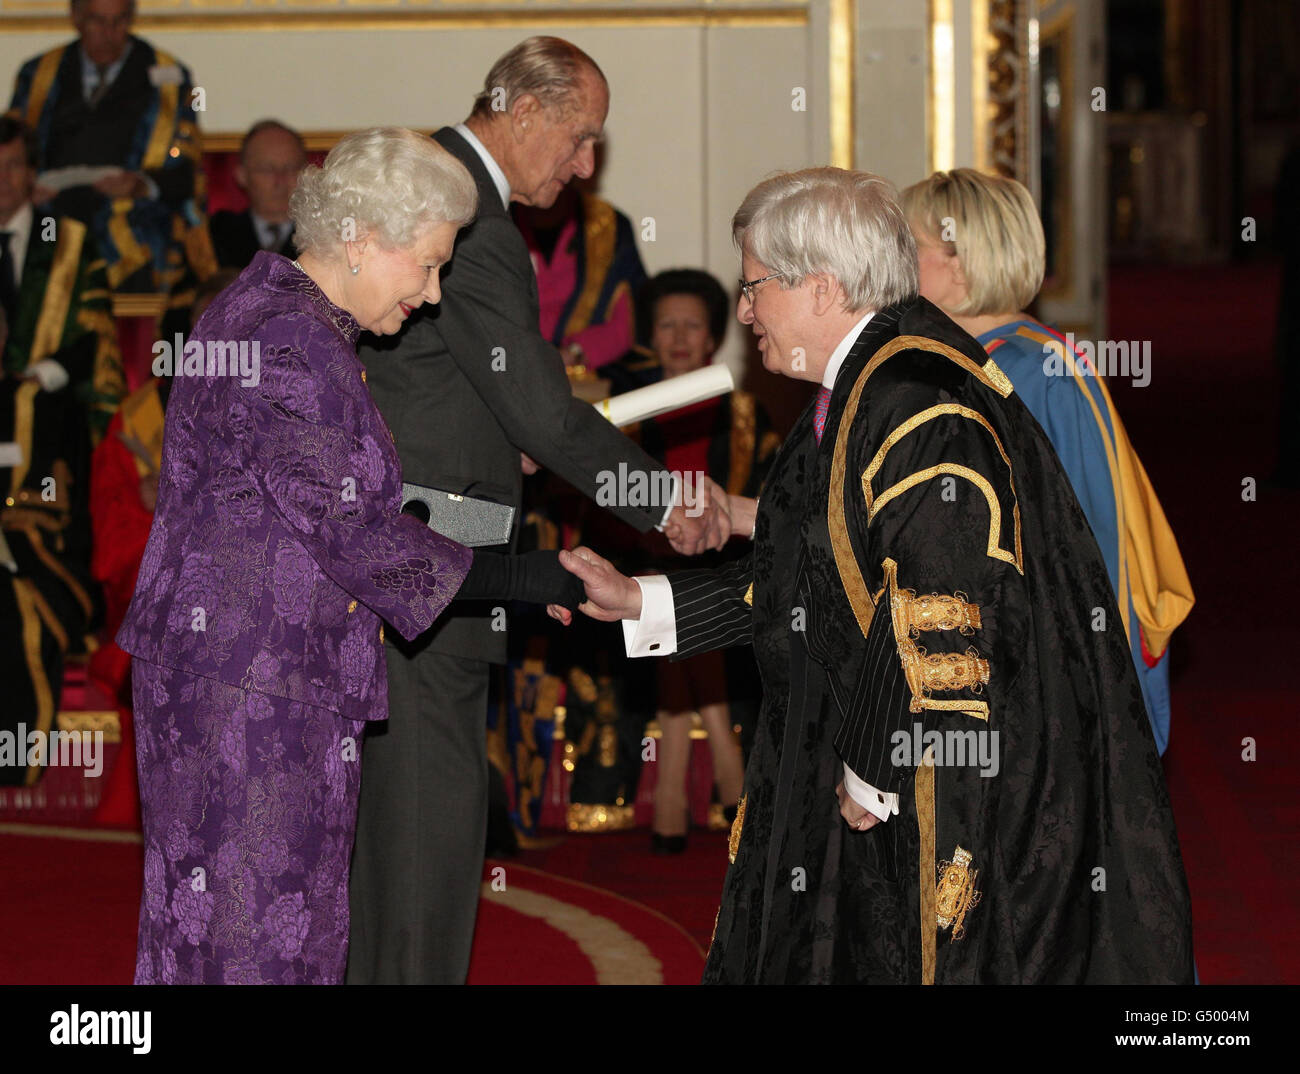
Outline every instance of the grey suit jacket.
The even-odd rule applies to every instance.
[[[365,335],[359,354],[367,369],[369,388],[396,441],[405,481],[480,496],[519,507],[522,488],[520,450],[594,500],[604,470],[618,475],[620,462],[631,472],[656,473],[664,468],[584,403],[573,398],[560,354],[540,333],[536,280],[524,240],[505,208],[487,170],[468,142],[452,128],[443,128],[433,138],[468,167],[480,193],[477,219],[460,233],[452,260],[443,278],[441,304],[416,311],[400,335],[382,338]],[[435,625],[429,646],[448,654],[497,662],[505,661],[505,631],[492,630],[491,607],[467,602],[454,605]],[[642,533],[661,521],[665,506],[608,508]]]

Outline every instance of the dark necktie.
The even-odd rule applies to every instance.
[[[10,331],[13,330],[17,306],[16,267],[11,246],[13,233],[8,231],[0,231],[0,306],[4,310]]]
[[[278,251],[285,237],[286,225],[280,224],[270,224],[266,226],[266,231],[269,237],[267,244],[264,247],[265,250],[274,251]]]
[[[99,80],[90,96],[89,105],[92,109],[96,107],[107,93],[110,87],[110,83],[108,77],[108,66],[104,65],[95,65],[99,76]]]
[[[831,390],[823,385],[819,390],[814,411],[814,425],[815,433],[818,443],[821,442],[828,413],[829,402],[831,397]]]

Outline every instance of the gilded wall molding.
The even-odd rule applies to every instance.
[[[654,27],[677,26],[738,27],[807,26],[810,0],[685,3],[596,0],[553,0],[544,6],[487,0],[472,4],[453,4],[431,0],[401,0],[391,4],[319,0],[284,0],[285,6],[270,6],[262,0],[173,0],[167,3],[144,3],[133,27],[138,34],[161,31],[221,31],[232,32],[290,30],[329,31],[508,28],[529,26]],[[0,0],[0,32],[57,32],[71,29],[64,0]]]
[[[983,114],[977,112],[975,118],[977,157],[983,150],[984,158],[977,166],[982,170],[1015,179],[1029,186],[1028,87],[1028,13],[1025,0],[975,0],[987,13],[987,34],[982,44],[984,52],[982,69],[986,74],[986,94]]]
[[[210,132],[204,131],[202,135],[202,145],[204,153],[232,153],[238,151],[245,135],[243,131],[228,131]],[[299,131],[309,153],[320,152],[327,152],[351,130],[337,130]]]
[[[929,171],[948,170],[966,161],[958,160],[957,134],[968,121],[972,137],[969,163],[979,171],[1015,178],[1029,186],[1029,19],[1032,0],[969,0],[969,31],[958,18],[959,6],[955,0],[927,0],[927,162]],[[970,45],[970,83],[958,87],[958,57]]]
[[[953,0],[927,0],[927,76],[926,80],[927,172],[948,171],[955,167],[956,104],[955,47],[956,26]],[[986,0],[972,0],[980,4]]]
[[[854,166],[855,121],[854,116],[854,41],[856,34],[856,0],[830,0],[830,85],[831,165],[851,170]]]

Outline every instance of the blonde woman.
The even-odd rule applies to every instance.
[[[1043,285],[1046,243],[1037,208],[1025,187],[1010,178],[986,176],[969,168],[937,173],[903,192],[903,204],[917,242],[921,293],[977,339],[1011,380],[1016,391],[1049,436],[1102,551],[1123,620],[1158,750],[1163,753],[1168,743],[1170,723],[1168,637],[1190,610],[1193,595],[1174,538],[1099,372],[1060,333],[1025,312]]]

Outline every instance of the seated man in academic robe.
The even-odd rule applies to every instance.
[[[292,259],[295,255],[292,222],[289,217],[289,199],[297,184],[298,176],[307,163],[306,148],[299,133],[274,120],[264,120],[255,124],[245,135],[241,145],[235,181],[248,197],[249,207],[241,212],[222,210],[211,215],[209,227],[217,263],[222,268],[245,269],[259,250],[269,250]]]
[[[35,200],[52,199],[52,214],[72,216],[89,226],[107,262],[107,281],[113,290],[169,292],[182,274],[187,256],[199,257],[186,246],[205,242],[201,156],[191,73],[177,59],[129,33],[135,10],[134,0],[71,0],[71,15],[79,40],[26,61],[18,73],[9,112],[38,133],[38,166],[44,178]],[[94,169],[81,175],[64,171],[73,168]]]
[[[83,412],[70,384],[49,392],[35,379],[6,373],[0,377],[0,482],[4,497],[0,507],[0,679],[4,685],[4,704],[0,706],[0,730],[19,743],[29,743],[28,732],[51,732],[60,701],[65,655],[86,651],[85,638],[96,612],[93,584],[89,580],[90,530],[87,506],[90,447]],[[24,763],[32,758],[24,751],[21,763],[0,763],[0,785],[32,785],[40,779],[42,767]],[[0,346],[7,334],[7,320],[0,308]]]
[[[32,191],[36,176],[34,137],[20,121],[0,116],[0,305],[7,315],[10,328],[8,341],[2,350],[3,371],[14,376],[35,378],[44,390],[56,391],[68,385],[95,442],[102,434],[124,393],[124,378],[105,276],[105,266],[85,225],[69,217],[57,218],[32,206]]]
[[[623,620],[629,655],[677,655],[752,643],[762,677],[763,699],[705,979],[710,982],[1009,983],[1192,983],[1190,902],[1166,787],[1123,630],[1092,630],[1094,608],[1121,622],[1103,558],[1051,444],[992,357],[933,305],[918,296],[917,248],[891,187],[871,174],[823,168],[774,176],[752,190],[732,220],[744,278],[737,317],[753,329],[767,370],[822,386],[779,451],[758,504],[753,554],[721,568],[628,579],[587,549],[561,553],[561,561],[584,580],[593,617]]]

